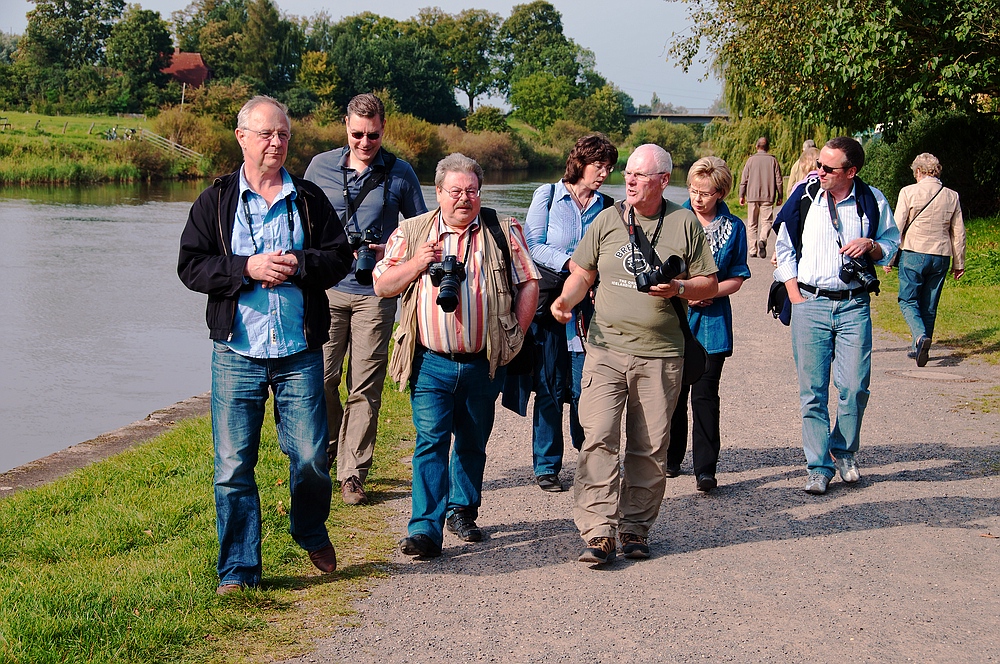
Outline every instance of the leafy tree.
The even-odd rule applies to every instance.
[[[775,112],[785,117],[839,126],[854,130],[886,124],[892,133],[904,127],[917,112],[954,108],[974,110],[990,102],[1000,90],[1000,0],[958,0],[942,4],[927,0],[839,0],[825,5],[796,0],[779,3],[761,3],[750,0],[687,0],[694,28],[674,42],[671,52],[687,68],[698,55],[700,44],[705,43],[716,68],[724,78],[727,105],[739,115],[755,116]],[[781,39],[761,39],[760,35],[781,35]]]
[[[552,4],[544,0],[536,0],[528,4],[517,5],[512,10],[510,17],[504,21],[498,32],[499,50],[504,60],[503,69],[507,75],[499,84],[503,91],[512,92],[515,82],[539,72],[546,72],[555,77],[561,77],[575,85],[580,74],[580,65],[578,61],[579,48],[564,35],[561,15]]]
[[[583,99],[571,100],[566,109],[565,115],[567,119],[574,121],[592,130],[601,132],[619,139],[629,130],[625,118],[625,110],[622,98],[619,93],[613,86],[605,85],[597,90],[594,94]]]
[[[481,106],[466,117],[466,128],[468,132],[476,133],[487,131],[501,133],[509,133],[511,129],[507,122],[504,112],[499,108],[492,106]]]
[[[36,7],[27,13],[28,22],[24,37],[19,44],[19,52],[42,67],[55,65],[67,68],[75,68],[87,65],[103,64],[105,41],[110,34],[113,23],[120,17],[125,6],[125,0],[30,0]]]
[[[675,166],[685,168],[689,166],[695,161],[698,136],[690,125],[682,124],[675,124],[659,119],[641,121],[633,124],[623,152],[627,155],[640,145],[650,143],[658,145],[670,152]],[[742,168],[742,162],[737,166],[730,162],[731,169]]]
[[[436,50],[440,54],[445,70],[449,73],[453,86],[467,95],[470,114],[475,110],[475,98],[498,90],[499,60],[497,53],[497,32],[501,24],[501,16],[484,10],[468,9],[456,15],[450,15],[435,7],[422,9],[415,20],[415,33],[423,42]]]
[[[340,78],[328,54],[320,51],[308,51],[303,54],[297,84],[309,90],[321,101],[331,101],[340,83]]]
[[[153,106],[157,98],[156,90],[165,86],[167,77],[161,73],[162,68],[169,66],[173,51],[172,41],[167,25],[158,12],[142,9],[137,5],[130,5],[123,19],[115,24],[107,41],[107,60],[109,65],[124,74],[124,88],[132,101],[127,104],[129,111],[139,111],[146,105],[141,102],[152,95]]]
[[[515,107],[514,115],[538,129],[543,130],[562,117],[566,107],[575,94],[575,89],[571,81],[565,77],[554,75],[547,71],[540,71],[513,82],[509,99]]]
[[[13,63],[13,57],[17,49],[18,41],[20,40],[20,36],[0,32],[0,64],[5,64],[9,65]]]

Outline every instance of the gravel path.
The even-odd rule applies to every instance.
[[[1000,660],[998,573],[1000,559],[1000,415],[981,412],[976,399],[1000,386],[998,367],[949,355],[947,349],[933,346],[929,365],[919,370],[905,356],[907,341],[880,334],[875,340],[871,402],[867,411],[859,460],[863,481],[854,488],[834,479],[826,496],[810,496],[801,491],[806,476],[788,329],[763,312],[771,266],[755,259],[750,266],[756,275],[734,299],[738,348],[723,373],[723,443],[718,490],[708,495],[696,492],[688,458],[681,477],[669,480],[661,514],[650,535],[653,557],[643,562],[620,559],[604,570],[574,562],[583,544],[572,523],[571,492],[547,495],[534,485],[530,461],[530,421],[500,408],[490,445],[480,522],[488,539],[469,545],[446,533],[442,558],[415,562],[396,553],[393,575],[357,602],[354,622],[317,643],[317,652],[293,662],[522,662],[867,661],[980,662]],[[399,515],[390,526],[402,537],[409,512],[409,495],[392,503]],[[572,479],[577,452],[570,450],[562,476],[567,485]]]

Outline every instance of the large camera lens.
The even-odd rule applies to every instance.
[[[668,283],[679,275],[686,271],[686,265],[682,258],[676,255],[671,255],[667,259],[659,268],[643,273],[636,274],[637,290],[646,294],[653,286]]]
[[[448,313],[455,311],[458,305],[460,285],[466,276],[464,263],[458,260],[456,255],[448,255],[442,261],[430,264],[428,271],[432,284],[440,289],[436,302],[442,310]]]
[[[371,285],[373,281],[372,271],[375,267],[376,261],[375,251],[368,245],[363,245],[358,247],[357,252],[357,258],[355,270],[355,278],[360,285]]]

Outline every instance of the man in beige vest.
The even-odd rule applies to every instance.
[[[538,294],[538,275],[519,224],[512,219],[500,221],[493,210],[481,207],[482,168],[473,160],[456,152],[444,158],[437,166],[435,180],[438,209],[402,222],[389,238],[384,257],[373,270],[375,293],[385,298],[402,294],[400,320],[388,373],[402,388],[409,382],[416,438],[413,459],[412,513],[407,534],[399,543],[402,554],[429,559],[441,555],[444,525],[463,542],[479,542],[484,536],[476,521],[480,504],[487,443],[493,425],[495,404],[505,377],[505,366],[519,350],[535,312]]]

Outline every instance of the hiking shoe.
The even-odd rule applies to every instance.
[[[545,474],[536,476],[536,482],[543,491],[550,492],[562,492],[564,489],[558,478],[558,474]]]
[[[408,556],[424,558],[433,558],[441,555],[441,547],[437,544],[426,534],[421,533],[403,538],[399,543],[400,552]]]
[[[926,365],[929,358],[929,349],[931,345],[931,339],[925,335],[921,335],[918,339],[916,345],[916,365],[919,367],[923,367]]]
[[[595,537],[588,540],[588,545],[581,553],[578,559],[579,562],[594,564],[598,565],[607,563],[613,560],[616,554],[616,545],[614,537]]]
[[[849,483],[855,483],[859,481],[860,477],[860,473],[853,455],[834,459],[834,463],[843,481]]]
[[[673,478],[678,477],[681,473],[681,469],[679,464],[676,465],[672,464],[666,464],[665,474],[667,478]]]
[[[352,505],[357,505],[367,502],[367,496],[358,477],[353,476],[341,483],[342,496],[345,504]]]
[[[767,242],[762,240],[757,243],[758,252],[757,253],[758,257],[762,259],[766,259],[767,249]]]
[[[821,495],[826,492],[830,479],[822,473],[813,472],[808,475],[807,482],[803,490],[808,493],[816,495]]]
[[[703,492],[709,492],[717,487],[718,485],[716,478],[712,475],[705,473],[697,475],[697,490]]]
[[[456,511],[446,519],[446,525],[448,530],[454,534],[460,539],[467,542],[480,542],[483,538],[483,534],[481,530],[469,515],[462,511]]]
[[[623,556],[630,559],[646,559],[650,557],[650,549],[648,545],[648,538],[646,537],[630,533],[619,533],[619,538],[621,545]]]

